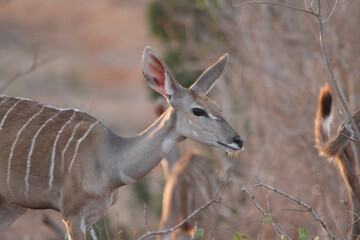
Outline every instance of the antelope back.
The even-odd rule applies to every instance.
[[[70,175],[79,165],[92,164],[91,162],[86,162],[87,156],[94,156],[90,148],[84,152],[84,146],[93,143],[97,135],[102,133],[102,125],[93,117],[74,109],[60,109],[40,104],[32,100],[2,96],[0,100],[0,180],[0,196],[4,197],[14,203],[25,207],[36,208],[50,208],[59,209],[59,196],[65,175]],[[78,172],[73,176],[86,177]]]

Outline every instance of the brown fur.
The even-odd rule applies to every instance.
[[[41,104],[35,101],[10,97],[0,97],[0,231],[7,227],[29,208],[38,209],[48,208],[60,211],[68,230],[69,240],[85,240],[87,231],[94,222],[103,216],[116,199],[116,190],[120,187],[138,180],[144,176],[159,163],[163,156],[177,144],[187,138],[212,146],[220,147],[228,151],[241,150],[243,141],[225,120],[195,116],[191,111],[193,105],[202,105],[205,111],[213,111],[212,105],[202,92],[208,92],[219,77],[227,61],[226,54],[207,71],[211,73],[199,78],[193,85],[201,96],[195,103],[188,89],[182,88],[170,74],[167,66],[156,55],[150,47],[146,47],[143,56],[143,69],[145,78],[151,87],[164,95],[171,105],[151,126],[142,133],[134,137],[126,138],[116,135],[97,120],[85,113],[72,109],[59,109]],[[155,71],[152,66],[164,71]],[[220,112],[215,113],[221,117]]]
[[[330,137],[324,127],[324,119],[330,117],[331,105],[331,95],[329,87],[327,85],[320,89],[319,102],[315,124],[315,134],[316,146],[320,155],[324,156],[330,160],[334,160],[338,166],[341,174],[346,184],[348,191],[353,213],[353,223],[351,235],[351,239],[357,239],[360,234],[360,201],[360,184],[357,172],[357,168],[356,159],[358,154],[354,145],[346,136],[350,136],[349,131],[345,128],[343,122],[339,127],[337,135],[330,139]],[[357,112],[353,117],[358,129],[360,126],[360,112]]]
[[[211,160],[205,157],[194,154],[189,154],[178,159],[170,172],[164,189],[163,198],[163,209],[161,220],[159,226],[159,230],[169,229],[179,223],[197,209],[203,205],[214,196],[216,189],[216,182],[215,173],[211,165]],[[171,234],[171,239],[191,239],[194,229],[196,220],[198,228],[203,228],[205,231],[204,240],[209,238],[216,216],[212,211],[215,209],[206,209],[193,219]]]

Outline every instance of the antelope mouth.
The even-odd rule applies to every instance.
[[[220,146],[224,148],[228,151],[234,152],[235,151],[241,150],[243,148],[239,146],[236,147],[234,146],[238,144],[233,143],[228,145],[228,144],[223,143],[219,141],[216,142],[220,145]]]

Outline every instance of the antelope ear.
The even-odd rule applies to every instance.
[[[201,76],[198,79],[190,88],[191,89],[198,91],[204,94],[205,95],[209,94],[208,93],[213,87],[216,83],[224,69],[229,57],[230,56],[226,53],[215,63],[205,70]]]
[[[151,48],[151,47],[147,46],[144,50],[142,60],[143,73],[145,78],[147,82],[150,86],[152,88],[156,91],[160,93],[169,100],[171,100],[173,96],[179,87],[178,83],[172,75],[169,70],[165,63],[159,58]]]

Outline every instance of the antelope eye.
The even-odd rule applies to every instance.
[[[199,108],[194,108],[193,107],[192,112],[195,116],[199,116],[208,117],[208,115],[203,109]]]

